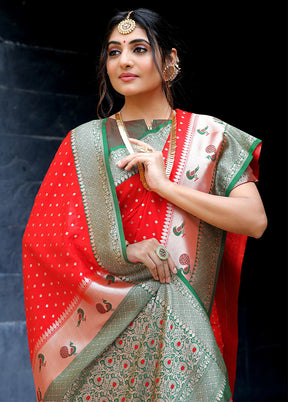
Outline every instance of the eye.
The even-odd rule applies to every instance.
[[[146,53],[147,51],[148,50],[144,47],[142,46],[138,46],[132,51],[135,53]]]
[[[116,56],[120,54],[120,50],[116,49],[110,49],[112,50],[108,50],[108,56],[112,57]]]

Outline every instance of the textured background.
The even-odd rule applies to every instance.
[[[286,191],[285,162],[287,153],[284,90],[286,82],[285,10],[280,1],[272,4],[257,2],[252,9],[251,1],[231,2],[230,9],[211,1],[190,4],[190,10],[181,3],[177,6],[171,3],[154,8],[180,27],[182,38],[186,43],[186,53],[180,55],[184,77],[182,81],[183,92],[178,95],[176,106],[193,112],[213,115],[264,140],[261,161],[261,173],[259,187],[268,213],[269,227],[261,240],[249,239],[243,270],[239,304],[239,349],[235,401],[286,401],[286,309],[287,305],[286,296],[286,230]],[[0,0],[0,218],[0,304],[2,308],[0,319],[0,402],[35,402],[34,388],[27,343],[22,279],[21,240],[37,191],[60,142],[70,129],[96,117],[97,89],[95,74],[95,64],[104,27],[116,5],[113,1],[96,8],[93,1],[71,2]],[[136,1],[124,3],[124,9],[138,8]],[[146,1],[145,7],[154,7]]]

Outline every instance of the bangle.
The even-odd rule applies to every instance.
[[[130,243],[126,240],[125,239],[125,243],[126,247],[128,247]]]

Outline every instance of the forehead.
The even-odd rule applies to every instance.
[[[108,42],[111,41],[116,41],[122,43],[123,41],[130,42],[131,40],[138,39],[144,39],[148,42],[148,38],[146,32],[143,28],[138,25],[136,25],[136,27],[131,33],[124,35],[119,33],[119,32],[116,25],[115,28],[114,28],[108,40]]]

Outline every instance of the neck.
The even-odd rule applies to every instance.
[[[156,119],[169,119],[171,112],[171,108],[168,102],[164,93],[160,94],[162,95],[156,97],[138,96],[125,97],[125,103],[121,111],[122,116],[124,120],[133,120],[144,119],[148,127],[152,125],[152,121]]]

